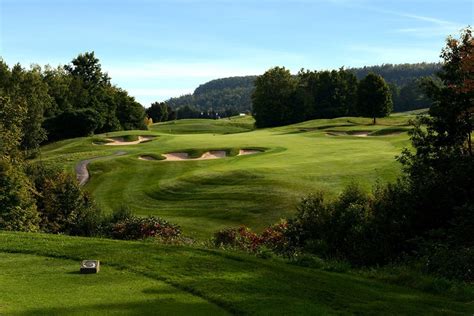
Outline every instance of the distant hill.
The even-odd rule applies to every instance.
[[[240,112],[250,111],[251,107],[251,97],[254,87],[254,81],[257,76],[245,76],[241,77],[232,77],[213,80],[201,85],[195,89],[194,93],[167,100],[166,103],[173,108],[177,108],[185,106],[191,106],[203,111],[213,110],[220,112],[230,109],[237,113]]]
[[[219,112],[230,111],[236,113],[250,111],[252,106],[251,97],[254,87],[254,81],[257,76],[243,76],[241,77],[232,77],[213,80],[201,85],[195,89],[194,93],[167,100],[166,103],[175,109],[186,106],[193,107],[200,111],[207,111],[211,110]],[[386,64],[379,66],[367,66],[360,68],[350,68],[347,70],[353,72],[359,80],[371,72],[379,74],[391,85],[393,95],[395,111],[403,111],[417,109],[429,106],[429,101],[425,99],[416,84],[416,80],[422,77],[434,75],[441,67],[441,63],[418,63],[416,64]]]
[[[441,69],[441,63],[417,63],[415,64],[384,64],[380,66],[365,66],[361,68],[349,68],[348,70],[354,73],[358,79],[362,79],[364,77],[370,72],[376,73],[380,75],[389,83],[394,84],[400,87],[410,83],[414,80],[419,78],[433,75]]]

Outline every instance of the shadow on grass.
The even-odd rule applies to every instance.
[[[43,308],[30,310],[13,314],[11,315],[23,315],[27,316],[32,315],[107,315],[111,314],[130,315],[211,315],[227,315],[223,310],[220,314],[218,309],[209,309],[209,304],[204,302],[202,303],[188,303],[178,302],[171,298],[160,299],[155,298],[153,299],[145,299],[142,301],[124,303],[94,304],[78,306]]]

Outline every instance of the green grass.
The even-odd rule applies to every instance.
[[[127,142],[131,142],[139,140],[139,135],[125,135],[121,136],[118,136],[123,138],[123,141]]]
[[[207,119],[187,119],[154,124],[150,126],[150,130],[156,132],[174,134],[197,134],[204,133],[227,134],[245,132],[250,131],[254,129],[254,122],[251,116],[247,116],[243,117],[234,117],[217,120]]]
[[[182,226],[185,235],[206,240],[216,231],[225,227],[244,224],[258,230],[283,218],[294,214],[296,205],[302,196],[319,189],[326,191],[331,195],[338,194],[346,184],[356,179],[368,190],[379,179],[385,181],[395,180],[401,168],[394,158],[409,143],[407,133],[409,116],[396,116],[378,120],[378,125],[372,125],[371,119],[353,117],[310,121],[272,129],[250,130],[254,123],[250,117],[238,117],[227,120],[184,120],[155,124],[150,131],[127,131],[127,135],[152,135],[159,136],[149,142],[131,146],[103,146],[93,144],[93,138],[81,138],[54,143],[43,147],[41,159],[46,164],[59,165],[71,171],[77,162],[86,158],[112,155],[119,150],[128,152],[123,156],[113,156],[90,163],[91,181],[84,187],[92,193],[100,207],[107,212],[126,203],[137,215],[157,215]],[[230,158],[200,161],[145,161],[137,159],[141,155],[160,157],[163,153],[187,151],[193,158],[210,149],[227,150]],[[353,132],[358,131],[368,131],[373,135],[386,135],[382,137],[328,136],[327,131]],[[250,148],[265,149],[262,153],[245,156],[235,156],[238,150]],[[107,133],[107,137],[124,136],[123,132]],[[391,135],[395,131],[403,133]]]
[[[2,272],[0,279],[2,286],[0,302],[0,314],[19,315],[56,315],[117,314],[128,315],[133,314],[154,315],[158,313],[162,315],[190,313],[201,315],[216,314],[224,314],[222,310],[199,297],[179,290],[163,282],[123,269],[119,269],[107,266],[97,275],[79,275],[77,260],[72,260],[27,254],[0,253],[0,268]]]
[[[62,236],[55,235],[0,232],[0,314],[24,315],[41,314],[53,315],[118,313],[123,314],[222,314],[226,313],[268,315],[276,314],[295,315],[305,314],[320,315],[352,314],[379,315],[472,315],[473,307],[471,303],[444,296],[430,294],[401,286],[392,285],[351,273],[336,273],[290,265],[278,259],[261,259],[239,253],[186,246],[162,245],[150,242],[132,242]],[[96,275],[78,275],[79,262],[83,259],[101,259],[101,272]]]

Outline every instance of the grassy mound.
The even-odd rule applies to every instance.
[[[143,153],[138,156],[138,157],[144,160],[163,160],[166,158],[160,154],[152,153]]]
[[[250,116],[243,117],[232,117],[219,120],[205,119],[188,119],[154,124],[150,126],[150,130],[156,132],[172,134],[203,134],[207,133],[216,134],[229,134],[247,132],[254,129],[254,119]]]

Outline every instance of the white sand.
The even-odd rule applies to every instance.
[[[176,152],[174,153],[162,154],[165,158],[165,160],[173,161],[188,160],[189,160],[189,156],[188,153],[180,152]]]
[[[260,153],[262,151],[257,150],[241,149],[240,148],[238,156],[239,155],[248,155]]]
[[[355,132],[351,134],[351,136],[362,137],[367,137],[369,133],[367,132]]]
[[[132,145],[138,144],[143,142],[146,141],[153,139],[155,137],[149,136],[139,136],[137,141],[123,141],[125,140],[121,137],[113,138],[108,138],[106,139],[111,141],[107,143],[105,143],[105,145],[112,146]]]
[[[217,151],[212,151],[206,152],[199,158],[196,159],[198,160],[203,160],[214,159],[225,158],[226,156],[226,151],[216,150]]]

